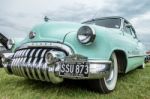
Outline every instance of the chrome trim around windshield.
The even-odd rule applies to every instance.
[[[63,43],[53,42],[32,42],[30,43],[26,43],[22,45],[22,46],[17,49],[17,50],[20,49],[26,48],[37,47],[46,47],[55,48],[59,48],[65,51],[70,55],[72,55],[74,53],[72,49],[72,48],[67,45]]]

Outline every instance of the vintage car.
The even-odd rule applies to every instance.
[[[48,21],[44,22],[34,27],[25,39],[19,43],[12,46],[11,50],[15,53],[11,56],[2,58],[4,67],[7,73],[16,75],[31,79],[51,82],[55,84],[60,83],[64,81],[64,79],[81,80],[85,80],[90,81],[90,84],[94,90],[99,92],[108,93],[114,90],[117,82],[118,74],[126,73],[138,67],[144,68],[145,47],[143,45],[138,39],[135,30],[131,24],[125,19],[121,17],[101,17],[103,18],[98,18],[86,21],[87,22],[79,23],[64,22]],[[11,45],[11,43],[7,45]]]
[[[7,36],[3,34],[5,33],[0,33],[0,68],[3,67],[2,61],[2,57],[8,57],[12,55],[13,55],[12,50],[11,51],[12,46],[16,43],[16,44],[23,40],[23,38],[15,38],[11,39]]]

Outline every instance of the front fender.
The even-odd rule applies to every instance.
[[[86,56],[90,59],[96,59],[109,60],[111,53],[111,48],[112,50],[110,42],[107,41],[109,41],[109,37],[104,37],[104,35],[97,34],[95,41],[91,44],[89,45],[85,45],[80,43],[77,39],[77,33],[75,32],[71,32],[73,33],[69,33],[66,37],[64,41],[64,43],[68,45],[73,49],[76,54],[80,54]]]

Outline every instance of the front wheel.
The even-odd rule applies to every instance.
[[[117,82],[118,72],[118,67],[117,58],[115,53],[112,53],[111,57],[110,58],[110,59],[112,62],[109,75],[108,76],[101,79],[99,79],[91,81],[92,90],[93,89],[96,91],[104,93],[108,93],[114,90]]]

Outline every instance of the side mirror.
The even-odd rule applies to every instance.
[[[124,26],[128,27],[132,27],[132,25],[131,24],[127,24]]]

